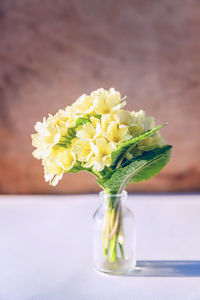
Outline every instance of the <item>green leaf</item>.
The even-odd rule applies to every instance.
[[[112,158],[111,166],[115,166],[122,163],[123,159],[128,152],[140,142],[152,135],[161,128],[168,124],[166,123],[161,125],[160,125],[151,130],[148,131],[138,136],[123,143],[115,150],[111,153],[111,160]]]
[[[76,122],[76,126],[74,127],[77,127],[85,124],[89,122],[90,122],[90,120],[86,118],[80,117],[78,118],[77,118]]]
[[[123,164],[117,169],[113,173],[110,178],[107,179],[103,178],[97,181],[107,192],[112,194],[119,193],[123,190],[130,181],[134,181],[134,178],[136,178],[136,181],[146,180],[158,173],[165,166],[169,159],[170,155],[171,145],[165,145],[165,146],[157,148],[151,151],[145,152],[139,157],[130,160]]]
[[[76,137],[76,132],[75,127],[71,127],[73,128],[68,128],[67,132],[69,137],[65,137],[71,140],[72,139]]]
[[[69,128],[68,131],[68,135],[66,136],[62,136],[58,143],[55,146],[54,144],[54,148],[60,147],[69,148],[71,144],[72,139],[76,136],[76,132],[74,128]]]
[[[90,120],[86,118],[79,117],[76,121],[75,127],[71,127],[67,129],[67,135],[63,135],[59,141],[54,147],[60,146],[59,147],[69,148],[71,144],[72,138],[73,140],[76,136],[76,132],[78,127],[83,125],[89,122],[90,122]]]
[[[172,146],[169,146],[168,150],[164,153],[160,159],[156,160],[154,160],[150,163],[144,168],[142,169],[136,174],[131,178],[130,182],[139,182],[145,180],[147,180],[158,174],[162,169],[168,162],[170,158],[171,150]]]

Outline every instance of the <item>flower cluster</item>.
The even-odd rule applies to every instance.
[[[32,144],[37,149],[33,152],[33,156],[38,159],[42,159],[42,163],[44,167],[45,180],[50,182],[51,185],[56,185],[62,177],[64,172],[72,171],[77,168],[87,169],[97,173],[102,171],[105,167],[109,167],[111,163],[111,152],[117,148],[120,143],[137,136],[146,131],[154,128],[154,121],[152,117],[145,117],[145,112],[141,110],[137,112],[122,109],[126,103],[121,97],[120,93],[113,88],[106,90],[102,88],[92,92],[90,95],[83,95],[76,100],[71,106],[67,106],[64,110],[59,110],[56,114],[43,119],[43,122],[37,122],[35,126],[36,133],[32,135]],[[137,146],[134,153],[128,153],[131,157],[140,155],[145,151],[151,150],[158,146],[161,146],[165,143],[159,133],[155,134],[147,138]]]

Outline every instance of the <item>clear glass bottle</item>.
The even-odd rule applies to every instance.
[[[93,219],[93,224],[94,236],[93,241],[94,245],[93,250],[94,264],[97,270],[107,273],[114,274],[122,274],[134,269],[136,262],[136,240],[135,219],[133,214],[129,208],[124,203],[127,197],[127,192],[123,191],[121,194],[109,195],[102,191],[99,195],[100,199],[104,201],[95,213]]]

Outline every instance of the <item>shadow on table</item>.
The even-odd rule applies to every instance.
[[[135,270],[126,274],[126,276],[147,277],[200,277],[200,261],[196,260],[165,260],[153,261],[149,261],[145,260],[147,261],[139,261],[138,260],[137,265]]]

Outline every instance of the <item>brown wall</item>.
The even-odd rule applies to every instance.
[[[200,191],[200,141],[199,137],[200,119],[200,1],[170,0],[106,1],[86,0],[82,1],[50,0],[1,0],[0,5],[0,193],[55,193],[92,192],[98,189],[93,177],[85,173],[66,175],[63,181],[54,189],[44,182],[41,163],[31,156],[32,149],[30,135],[33,131],[34,123],[48,113],[55,113],[58,109],[70,104],[81,94],[100,87],[108,88],[113,87],[121,91],[122,95],[128,95],[128,108],[135,110],[142,108],[150,115],[154,115],[158,124],[169,121],[168,127],[163,129],[162,133],[168,142],[174,145],[171,161],[161,174],[148,182],[130,185],[129,189],[133,191]]]

